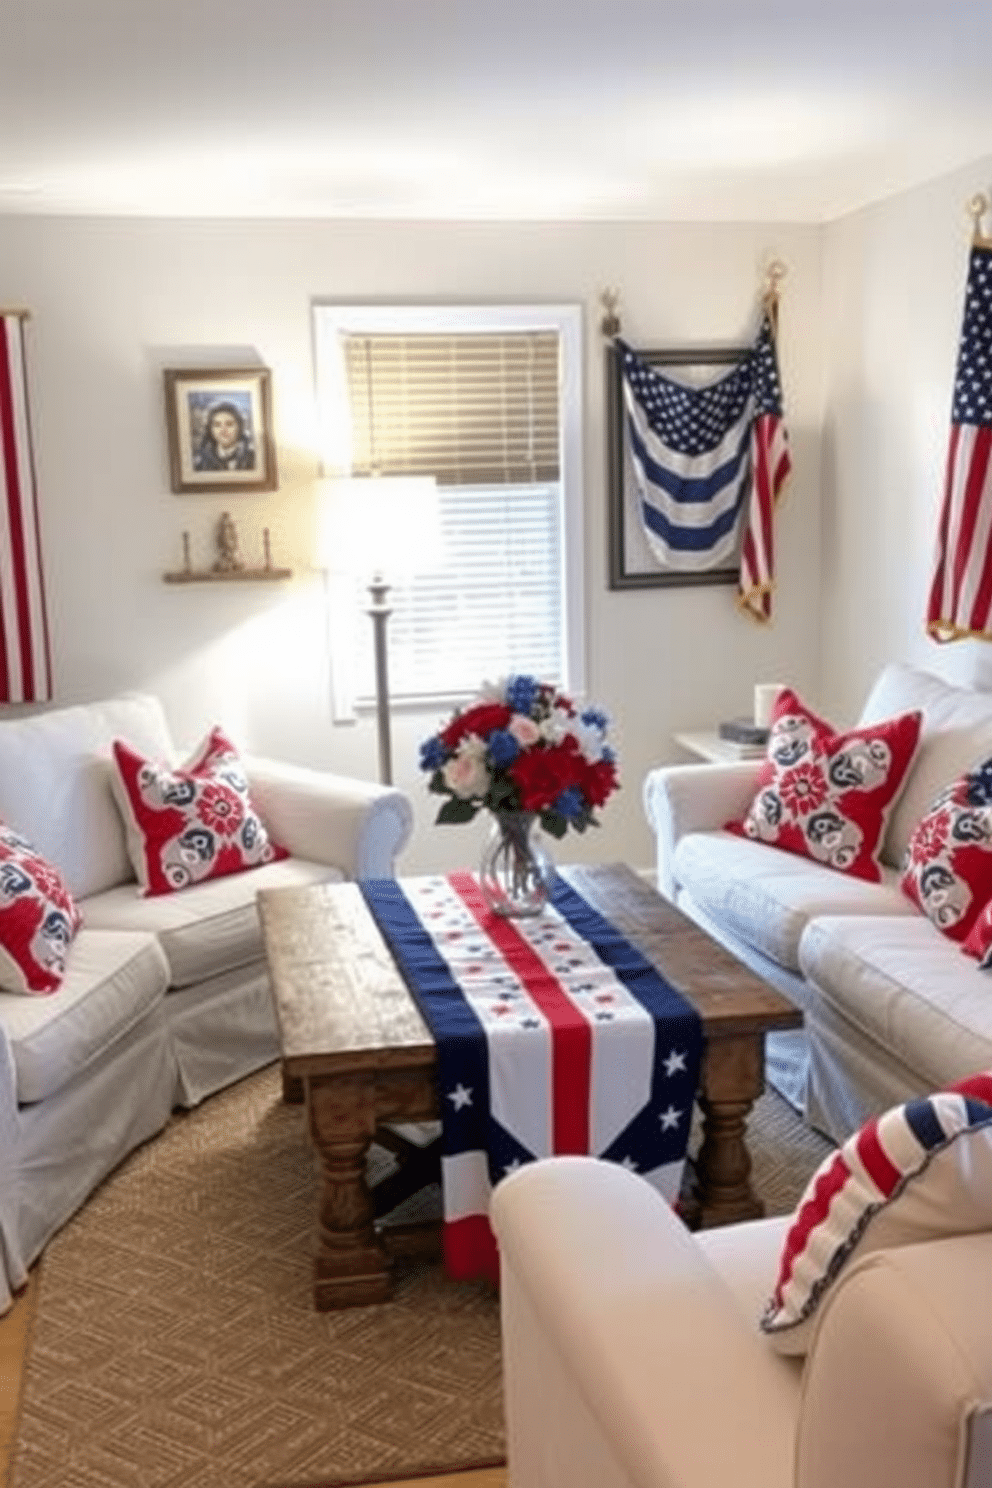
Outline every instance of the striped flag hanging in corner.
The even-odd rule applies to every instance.
[[[658,565],[674,573],[703,572],[739,565],[738,604],[755,618],[770,620],[774,572],[773,519],[775,506],[791,467],[787,435],[784,423],[773,326],[774,301],[767,297],[757,339],[728,373],[704,385],[681,384],[652,366],[618,338],[626,416],[626,429],[644,537]]]
[[[0,314],[0,704],[50,701],[52,692],[49,638],[43,578],[37,500],[28,410],[23,331],[25,316],[20,313]]]
[[[951,425],[935,563],[926,614],[926,631],[940,643],[970,637],[992,640],[992,372],[992,241],[976,237],[971,249],[952,406]]]

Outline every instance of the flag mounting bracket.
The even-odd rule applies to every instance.
[[[983,238],[981,223],[983,216],[989,211],[990,201],[986,194],[979,192],[972,196],[967,205],[967,211],[973,222],[973,236],[975,241],[979,241]]]
[[[600,294],[600,302],[605,312],[600,324],[601,335],[612,340],[620,333],[621,325],[618,312],[619,294],[618,290],[607,288]]]

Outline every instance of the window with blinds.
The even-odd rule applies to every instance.
[[[442,485],[477,486],[557,482],[560,473],[559,336],[556,330],[501,333],[345,335],[343,345],[352,433],[352,469],[355,474],[434,476]]]
[[[388,641],[390,695],[395,702],[473,694],[484,680],[523,670],[579,690],[582,682],[580,313],[577,307],[317,307],[315,311],[318,383],[325,432],[335,430],[339,448],[327,451],[327,462],[358,476],[434,476],[438,482],[445,553],[440,568],[391,587]],[[354,601],[357,623],[350,639],[332,634],[332,652],[351,675],[352,700],[365,704],[375,695],[371,624],[361,614],[366,595],[358,588]]]

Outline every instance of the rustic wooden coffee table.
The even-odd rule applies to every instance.
[[[391,1257],[437,1244],[437,1231],[427,1236],[413,1227],[379,1230],[366,1175],[367,1151],[383,1124],[435,1120],[439,1116],[436,1045],[354,883],[262,890],[258,898],[280,1034],[285,1093],[305,1092],[309,1130],[323,1167],[313,1299],[318,1310],[381,1302],[391,1295]],[[624,934],[695,1006],[703,1022],[704,1050],[698,1101],[702,1114],[702,1137],[683,1202],[689,1223],[710,1226],[761,1216],[764,1207],[751,1189],[746,1118],[763,1085],[765,1032],[801,1026],[801,1013],[624,865],[570,866],[559,871],[568,883]]]

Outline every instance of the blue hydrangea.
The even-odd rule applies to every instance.
[[[504,767],[515,761],[520,752],[520,747],[518,742],[508,730],[495,730],[489,737],[487,747],[489,762],[496,769]]]
[[[509,677],[506,689],[506,701],[509,707],[516,713],[530,716],[539,692],[539,683],[534,677],[522,674]]]
[[[420,765],[423,770],[433,772],[442,767],[448,757],[448,749],[437,735],[433,735],[420,745]]]
[[[574,820],[582,816],[584,809],[584,803],[582,794],[578,787],[572,786],[563,790],[553,803],[553,809],[568,820]]]
[[[584,724],[597,727],[602,730],[606,730],[609,723],[609,719],[606,713],[601,710],[594,707],[590,707],[583,711],[581,715],[581,720]]]

